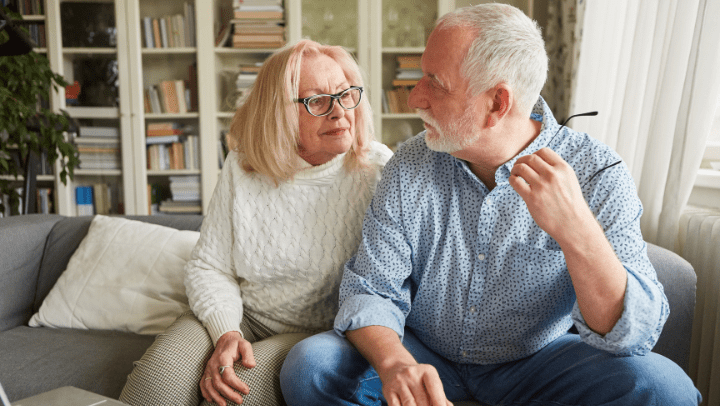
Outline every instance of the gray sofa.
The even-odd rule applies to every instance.
[[[0,284],[2,291],[0,298],[0,380],[11,401],[20,399],[63,386],[73,386],[117,399],[136,360],[140,359],[155,337],[109,331],[92,331],[68,329],[32,328],[26,325],[66,267],[70,258],[87,233],[92,217],[66,217],[55,215],[27,215],[0,219]],[[687,370],[695,299],[696,277],[690,264],[672,252],[650,244],[647,250],[670,302],[671,313],[658,343],[653,351],[664,355]],[[199,230],[203,216],[142,216],[129,218],[186,230]]]

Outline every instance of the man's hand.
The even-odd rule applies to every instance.
[[[509,182],[525,202],[531,215],[539,227],[561,244],[572,238],[572,232],[585,225],[590,221],[595,222],[595,218],[584,199],[575,173],[571,166],[552,150],[548,148],[543,148],[536,153],[518,158],[513,167]]]
[[[428,364],[416,364],[412,365],[404,365],[385,371],[380,376],[383,386],[383,394],[389,406],[451,406],[452,404],[446,399],[440,378],[435,368]]]
[[[432,365],[424,364],[419,364],[402,344],[397,334],[390,328],[379,326],[369,326],[354,330],[346,331],[346,337],[368,361],[375,369],[379,376],[383,385],[383,394],[389,406],[452,406],[445,396],[443,386],[438,373]]]
[[[249,392],[249,386],[238,378],[234,371],[233,366],[236,361],[241,360],[241,364],[247,368],[253,368],[256,364],[253,354],[251,343],[244,339],[239,332],[227,332],[220,337],[213,353],[207,364],[200,382],[200,387],[203,397],[209,402],[213,402],[221,406],[225,406],[228,399],[238,404],[243,402],[242,396],[235,391],[239,391],[246,396]],[[226,367],[221,376],[220,371],[221,365]]]
[[[624,298],[627,281],[627,273],[607,239],[602,228],[585,201],[578,181],[573,169],[556,153],[548,148],[544,148],[533,154],[519,158],[511,171],[510,184],[524,200],[535,222],[560,245],[572,280],[580,310],[588,326],[600,335],[604,335],[610,332],[622,315],[624,308]]]

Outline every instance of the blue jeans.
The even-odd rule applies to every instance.
[[[475,400],[488,405],[615,405],[619,406],[638,405],[698,405],[701,397],[690,379],[679,366],[663,356],[653,353],[643,356],[617,357],[583,343],[577,334],[568,334],[561,337],[537,353],[527,358],[507,363],[488,365],[460,364],[448,361],[428,348],[406,329],[403,344],[419,363],[430,364],[436,368],[443,383],[445,393],[449,401]],[[350,342],[330,331],[303,340],[289,352],[279,378],[283,394],[288,406],[335,405],[383,405],[382,385],[376,372]]]

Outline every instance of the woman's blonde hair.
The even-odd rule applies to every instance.
[[[340,65],[350,85],[363,86],[362,74],[359,67],[351,55],[341,47],[324,45],[308,40],[302,40],[295,44],[284,47],[272,54],[264,63],[246,101],[235,113],[227,138],[227,142],[230,149],[238,152],[241,167],[247,172],[256,172],[266,175],[277,185],[293,178],[300,168],[298,151],[299,147],[299,108],[304,108],[301,104],[293,101],[298,95],[302,58],[319,55],[328,55]],[[367,166],[367,153],[374,138],[371,107],[364,96],[355,111],[355,139],[345,158],[344,165],[348,172]]]

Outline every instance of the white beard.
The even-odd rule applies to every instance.
[[[445,127],[442,126],[424,110],[419,109],[418,113],[423,121],[426,129],[427,130],[425,140],[429,149],[439,152],[453,153],[464,149],[476,141],[480,136],[480,132],[476,124],[473,119],[470,109],[466,109],[462,116],[458,120],[451,122]]]

